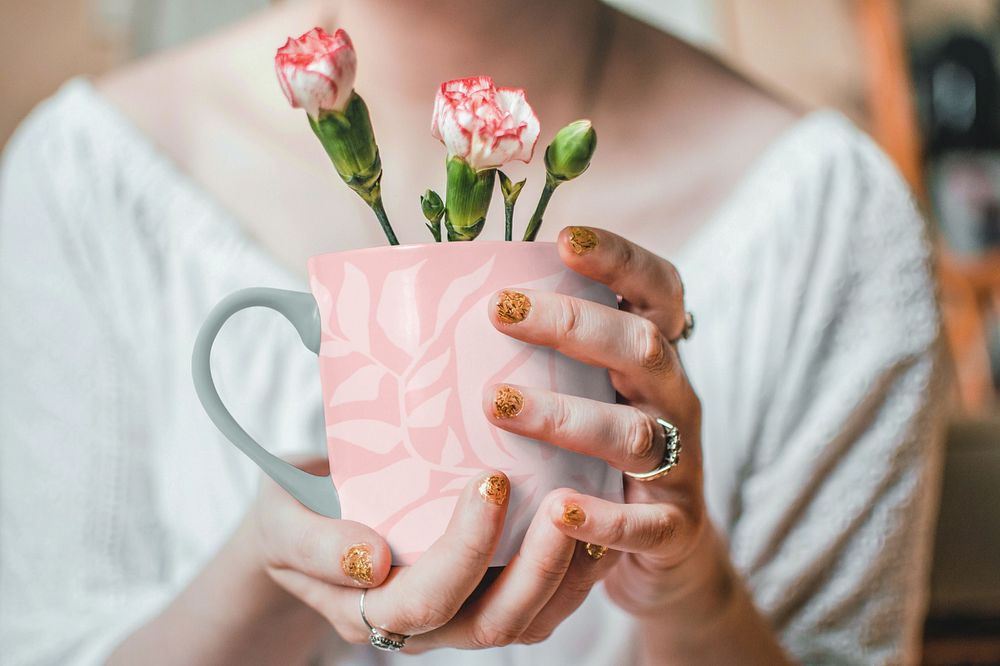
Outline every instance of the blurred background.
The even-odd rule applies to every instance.
[[[611,4],[709,50],[768,89],[810,105],[838,108],[871,134],[892,157],[911,186],[930,223],[936,248],[949,353],[957,380],[950,410],[952,414],[924,655],[926,664],[1000,664],[1000,74],[1000,1],[991,0],[607,0]],[[99,74],[127,61],[180,44],[273,3],[266,0],[4,0],[0,11],[0,43],[5,44],[5,57],[0,60],[0,145],[4,144],[24,115],[70,76]]]

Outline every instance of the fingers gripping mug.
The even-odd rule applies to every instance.
[[[615,395],[605,369],[588,366],[553,351],[509,338],[496,330],[486,315],[491,294],[502,288],[523,288],[558,292],[616,307],[616,297],[609,289],[564,267],[553,243],[478,241],[374,248],[314,256],[308,262],[311,294],[268,288],[248,288],[227,296],[211,311],[200,331],[192,354],[195,389],[207,413],[224,435],[302,504],[319,514],[362,522],[376,529],[390,544],[394,565],[410,565],[443,533],[462,488],[485,470],[500,469],[512,480],[505,530],[490,565],[505,565],[516,552],[541,499],[552,489],[565,487],[613,500],[621,500],[621,476],[604,462],[495,428],[482,413],[482,392],[500,382],[527,385],[612,403]],[[249,307],[271,307],[291,322],[307,348],[318,356],[331,476],[308,474],[265,451],[231,416],[215,388],[209,364],[212,345],[224,322],[235,313]]]

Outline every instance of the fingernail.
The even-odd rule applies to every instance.
[[[500,293],[497,303],[497,315],[501,322],[509,324],[518,323],[524,320],[529,314],[531,307],[531,301],[526,295],[520,292],[505,290]]]
[[[608,550],[606,546],[590,543],[586,543],[585,548],[587,555],[594,560],[599,560],[604,557]]]
[[[480,485],[478,490],[482,498],[487,502],[500,506],[504,505],[509,495],[510,488],[509,481],[505,475],[499,474],[492,474],[484,479]]]
[[[579,255],[589,253],[597,247],[599,241],[597,235],[590,229],[586,227],[574,227],[570,227],[568,242],[573,252]]]
[[[341,566],[346,575],[361,584],[373,584],[373,567],[372,546],[366,543],[358,543],[348,547],[341,558]]]
[[[511,418],[517,416],[522,410],[524,403],[523,394],[517,389],[508,385],[501,385],[495,390],[494,405],[494,414],[499,419]]]
[[[586,515],[581,506],[574,503],[567,503],[564,507],[561,519],[564,524],[571,527],[579,527],[586,521]]]

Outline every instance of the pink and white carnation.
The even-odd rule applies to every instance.
[[[496,88],[491,78],[481,76],[449,81],[442,84],[436,95],[431,131],[433,136],[443,142],[451,156],[461,157],[476,171],[499,167],[513,160],[530,162],[540,129],[539,120],[525,98],[524,90],[515,88]]]
[[[276,73],[284,94],[293,107],[305,109],[311,118],[317,119],[321,111],[343,111],[350,99],[356,77],[357,59],[351,39],[344,30],[339,29],[331,36],[322,29],[317,27],[294,40],[290,37],[284,46],[278,49],[275,58]]]

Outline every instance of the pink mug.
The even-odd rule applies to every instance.
[[[312,294],[265,288],[244,289],[225,298],[209,314],[194,345],[193,366],[194,384],[205,410],[221,432],[293,496],[316,513],[366,523],[388,540],[396,566],[412,564],[443,532],[463,486],[486,470],[499,469],[512,480],[505,529],[490,566],[505,565],[516,552],[540,501],[551,489],[566,487],[620,502],[622,476],[602,461],[508,432],[491,425],[482,412],[482,391],[497,383],[523,384],[613,403],[615,394],[605,369],[585,365],[547,348],[526,344],[499,333],[488,320],[487,309],[491,294],[503,288],[522,288],[558,292],[616,307],[616,296],[606,287],[565,268],[553,243],[478,241],[373,248],[313,256],[307,264]],[[271,307],[287,317],[319,360],[331,476],[322,478],[302,471],[268,453],[242,429],[221,402],[208,366],[211,347],[222,325],[235,312],[253,306]]]

